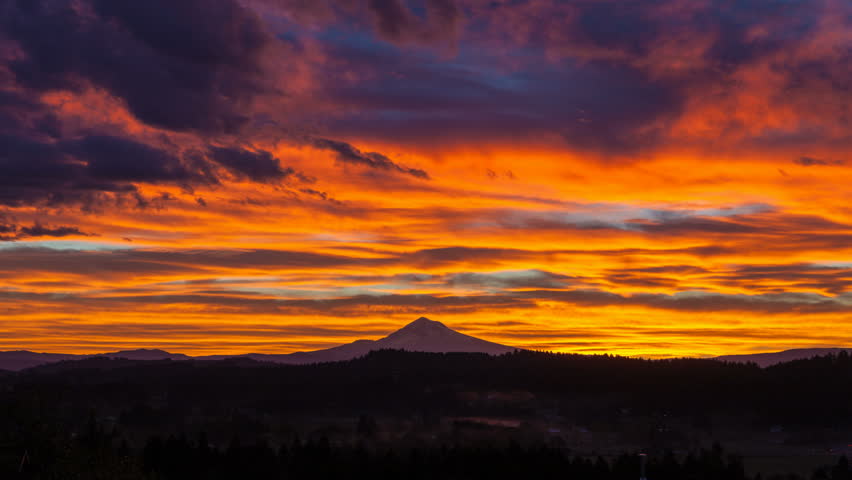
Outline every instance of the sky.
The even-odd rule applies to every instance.
[[[703,356],[825,346],[852,346],[852,21],[852,3],[845,0],[151,0],[0,0],[0,349],[84,353],[150,346],[185,353],[279,353],[324,348],[362,338],[378,338],[423,315],[468,334],[522,348],[656,357]]]

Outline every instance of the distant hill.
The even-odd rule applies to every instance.
[[[162,360],[166,359],[177,360],[186,360],[194,358],[184,354],[176,354],[158,349],[138,349],[134,350],[127,350],[101,354],[93,355],[95,356],[113,358],[124,358],[130,360]]]
[[[193,357],[157,349],[138,349],[90,355],[56,354],[22,351],[0,352],[0,370],[11,370],[16,371],[65,360],[78,360],[95,357],[122,358],[130,360],[220,360],[228,358],[247,358],[259,361],[290,364],[300,364],[321,363],[348,360],[363,356],[372,351],[386,349],[441,353],[455,352],[482,353],[498,355],[518,350],[516,348],[487,341],[457,332],[439,322],[422,317],[379,340],[358,340],[354,342],[322,350],[281,354],[214,355]]]
[[[32,352],[31,351],[10,351],[0,352],[0,370],[6,370],[17,371],[49,363],[59,362],[65,360],[73,360],[83,358],[82,356],[69,354],[56,354]]]
[[[456,352],[483,353],[498,355],[517,350],[516,348],[494,343],[460,333],[447,327],[442,323],[422,317],[381,339],[373,341],[367,340],[359,340],[352,343],[328,349],[309,352],[299,352],[289,355],[283,360],[287,363],[312,363],[347,360],[362,356],[374,350],[388,349],[440,353]]]
[[[361,340],[331,348],[320,350],[277,355],[271,354],[254,354],[240,355],[256,360],[292,364],[300,364],[319,363],[348,360],[362,356],[374,350],[388,349],[440,353],[456,352],[483,353],[498,355],[518,350],[517,348],[494,343],[460,333],[451,329],[440,322],[421,317],[387,336],[377,340]],[[227,358],[227,356],[216,355],[195,358],[213,360]]]
[[[193,358],[183,354],[175,354],[156,349],[139,349],[137,350],[128,350],[88,355],[62,354],[45,353],[26,351],[10,351],[0,352],[0,370],[6,370],[17,371],[45,364],[69,360],[79,360],[92,357],[123,358],[130,360],[162,360],[166,359],[179,360],[187,360]]]
[[[811,348],[807,349],[793,349],[777,352],[737,355],[728,355],[716,357],[713,359],[721,361],[737,363],[754,363],[762,367],[765,367],[795,360],[805,359],[832,354],[836,354],[843,351],[852,353],[852,349],[836,348]]]
[[[267,354],[253,353],[238,355],[210,355],[193,357],[183,354],[156,349],[127,350],[89,355],[58,354],[23,351],[0,352],[0,370],[17,371],[41,365],[68,360],[80,360],[95,357],[144,361],[171,360],[209,360],[240,359],[286,364],[306,364],[345,361],[360,357],[377,350],[403,350],[417,352],[448,353],[452,352],[500,355],[514,351],[518,348],[487,341],[455,331],[440,322],[421,317],[385,337],[375,340],[364,339],[326,349],[286,354]],[[736,363],[753,363],[765,367],[795,360],[804,359],[847,351],[852,353],[852,348],[811,348],[807,349],[795,349],[778,352],[736,355],[726,355],[713,358],[713,360]]]

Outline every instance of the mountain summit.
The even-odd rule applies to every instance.
[[[419,317],[419,318],[399,329],[396,333],[407,330],[412,329],[418,330],[425,329],[450,329],[445,325],[438,321],[434,321],[426,317]]]
[[[0,352],[0,370],[19,370],[44,364],[67,360],[78,360],[94,357],[125,358],[131,360],[217,360],[236,357],[250,358],[254,360],[290,364],[302,364],[344,361],[363,356],[374,350],[387,349],[440,353],[459,352],[482,353],[497,355],[514,351],[516,348],[491,342],[457,332],[440,322],[421,317],[414,321],[378,340],[358,340],[354,342],[322,350],[284,354],[215,355],[196,357],[171,353],[161,350],[133,350],[91,355],[53,354],[23,351],[11,352]]]
[[[313,363],[346,360],[365,355],[371,351],[383,349],[393,349],[410,351],[443,353],[458,352],[484,353],[498,355],[514,351],[516,348],[491,342],[457,332],[440,322],[431,320],[425,317],[421,317],[414,321],[378,340],[360,340],[347,344],[323,350],[282,355],[272,355],[268,356],[253,354],[248,356],[255,359],[288,363]]]
[[[510,353],[514,348],[490,342],[474,337],[463,334],[449,328],[440,322],[431,320],[425,317],[421,317],[402,328],[375,342],[380,348],[401,349],[412,351],[437,352],[476,352],[494,354]]]
[[[423,347],[422,343],[437,340],[445,340],[449,337],[452,338],[454,334],[463,335],[446,327],[443,323],[431,320],[425,317],[421,317],[416,320],[406,325],[400,329],[375,342],[381,342],[397,344],[410,344],[416,347]],[[405,348],[400,345],[400,349]]]

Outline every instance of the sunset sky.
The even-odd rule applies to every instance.
[[[182,0],[0,0],[0,349],[79,353],[148,347],[187,353],[286,353],[381,336],[424,314],[466,334],[523,348],[660,357],[760,352],[812,346],[852,346],[852,3],[847,0]]]

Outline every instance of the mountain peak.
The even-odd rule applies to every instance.
[[[515,348],[497,344],[463,334],[454,330],[440,322],[431,320],[425,317],[421,317],[407,325],[383,338],[375,341],[372,349],[384,348],[428,352],[477,352],[495,354],[511,352]]]
[[[112,358],[125,358],[131,360],[151,360],[174,359],[188,359],[189,357],[183,354],[175,354],[159,349],[143,349],[125,350],[92,355],[95,356],[102,356]]]
[[[403,331],[433,329],[444,329],[451,330],[447,326],[440,322],[431,320],[426,317],[421,317],[406,325],[397,331]]]
[[[0,352],[0,369],[20,370],[40,365],[67,360],[79,360],[95,357],[121,358],[140,361],[179,360],[220,360],[229,358],[244,357],[259,361],[292,364],[319,363],[349,360],[363,356],[374,350],[386,349],[425,352],[447,353],[454,352],[479,353],[498,355],[514,351],[514,347],[494,343],[458,332],[440,322],[421,317],[383,338],[372,340],[364,339],[322,350],[281,354],[216,355],[193,357],[178,353],[172,353],[159,349],[146,349],[128,350],[90,355],[57,354],[37,353],[23,351],[13,352]]]

